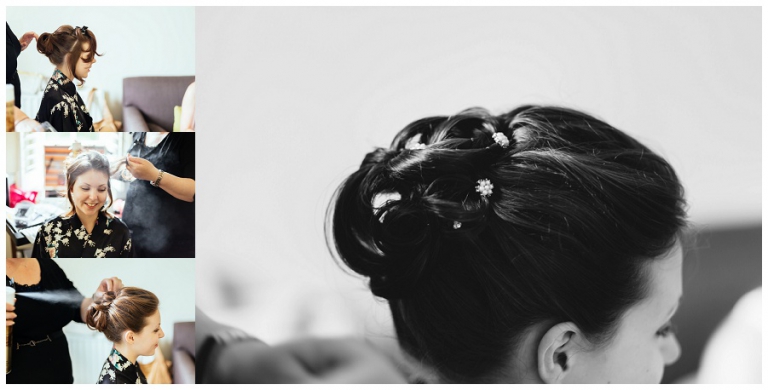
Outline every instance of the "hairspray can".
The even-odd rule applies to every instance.
[[[9,374],[11,371],[11,364],[12,338],[12,326],[6,326],[6,374]],[[15,289],[6,285],[6,300],[7,304],[15,305]]]
[[[14,112],[15,100],[14,88],[13,84],[6,84],[6,132],[14,132],[15,122]]]

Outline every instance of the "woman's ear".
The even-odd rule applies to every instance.
[[[537,357],[538,369],[539,374],[543,382],[548,384],[557,383],[564,383],[564,379],[571,371],[571,365],[573,356],[577,349],[575,338],[580,332],[577,326],[571,322],[554,324],[544,335],[539,344]]]
[[[133,331],[127,330],[129,331],[126,331],[123,337],[123,340],[130,345],[132,345],[135,341],[135,334]]]

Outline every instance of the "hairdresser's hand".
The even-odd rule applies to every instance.
[[[39,35],[32,31],[23,34],[21,38],[20,37],[19,42],[21,46],[21,50],[23,51],[26,49],[33,39],[37,40]]]
[[[14,311],[16,306],[6,303],[6,326],[10,326],[14,325],[14,321],[17,316]]]
[[[98,288],[92,297],[94,302],[100,303],[103,296],[106,292],[111,291],[117,293],[123,288],[123,284],[121,280],[117,277],[113,277],[111,278],[107,278],[102,280]]]
[[[15,132],[45,132],[45,130],[40,123],[29,117],[19,108],[14,106]]]
[[[158,178],[159,171],[151,162],[145,159],[139,157],[135,157],[128,155],[127,160],[126,168],[136,179],[149,181],[153,181]]]
[[[15,132],[45,132],[45,130],[40,123],[31,118],[27,118],[20,121],[15,124]]]
[[[219,356],[215,372],[218,378],[210,378],[213,383],[407,383],[405,378],[384,354],[362,341],[350,339],[308,339],[288,343],[272,347],[263,346],[252,343],[232,343]]]

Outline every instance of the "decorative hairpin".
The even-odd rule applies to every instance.
[[[481,179],[477,181],[478,184],[475,188],[477,193],[478,192],[483,197],[487,197],[491,195],[494,187],[490,180],[486,178],[487,179]]]
[[[77,30],[79,28],[81,33],[87,37],[90,38],[90,36],[88,32],[88,27],[86,26],[82,26],[84,27],[76,27]]]
[[[412,150],[416,150],[425,149],[426,145],[423,143],[417,143],[408,147],[407,148],[407,149]]]
[[[462,224],[460,221],[454,221],[453,224],[453,229],[457,229],[461,228]]]
[[[504,134],[500,132],[497,132],[493,134],[493,140],[497,143],[503,148],[507,148],[509,145],[509,141],[508,137]]]

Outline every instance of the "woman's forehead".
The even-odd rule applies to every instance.
[[[78,183],[97,184],[101,184],[106,185],[109,179],[108,175],[106,173],[92,169],[90,169],[77,177],[76,182]]]

